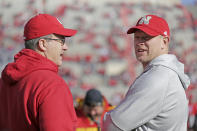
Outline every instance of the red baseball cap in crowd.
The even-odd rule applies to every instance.
[[[147,15],[139,19],[136,25],[137,26],[135,26],[131,28],[127,31],[127,34],[130,34],[135,33],[135,32],[137,29],[141,30],[147,34],[151,36],[158,36],[156,35],[169,36],[170,38],[170,31],[167,21],[162,18],[158,16],[154,15]]]
[[[48,14],[38,14],[30,19],[26,24],[24,28],[24,40],[28,40],[36,38],[47,35],[51,34],[55,34],[69,37],[75,35],[77,32],[77,30],[76,30],[65,28],[64,27],[59,20],[55,17]]]

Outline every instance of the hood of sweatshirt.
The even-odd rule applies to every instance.
[[[16,83],[24,77],[30,73],[37,70],[49,70],[53,71],[57,73],[58,71],[58,66],[54,63],[46,58],[42,56],[36,52],[32,50],[28,49],[24,49],[22,50],[14,56],[14,62],[7,65],[2,72],[1,77],[4,82],[10,85]]]
[[[184,64],[178,61],[178,60],[175,55],[169,54],[165,54],[161,55],[152,60],[148,65],[145,70],[145,71],[149,69],[150,67],[154,66],[158,66],[158,65],[167,67],[168,68],[174,71],[178,74],[180,80],[185,90],[186,89],[187,89],[190,84],[190,80],[188,76],[184,73]]]

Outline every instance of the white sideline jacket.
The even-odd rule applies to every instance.
[[[149,131],[187,131],[188,107],[188,101],[186,97],[185,90],[189,85],[190,81],[188,77],[184,72],[184,65],[178,61],[175,55],[167,54],[159,56],[151,61],[140,76],[138,77],[130,87],[124,99],[115,109],[111,111],[106,113],[104,119],[104,127],[102,131]]]

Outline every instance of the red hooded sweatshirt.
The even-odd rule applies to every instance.
[[[76,121],[77,120],[74,108],[73,103],[72,95],[67,85],[63,79],[58,75],[58,68],[56,64],[32,50],[28,49],[24,49],[14,56],[15,61],[13,63],[9,63],[2,72],[2,76],[0,82],[0,130],[5,129],[12,131],[75,131]]]

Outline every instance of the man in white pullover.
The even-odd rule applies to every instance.
[[[169,54],[168,55],[169,47],[170,31],[167,22],[162,18],[155,15],[146,15],[138,20],[137,25],[129,29],[127,33],[130,34],[134,33],[134,44],[136,57],[138,61],[142,63],[144,71],[141,74],[134,82],[130,87],[124,99],[115,109],[111,111],[106,113],[104,119],[104,126],[103,131],[170,131],[187,131],[188,106],[188,102],[186,97],[185,90],[190,83],[188,76],[184,72],[184,65],[178,61],[175,55]]]

